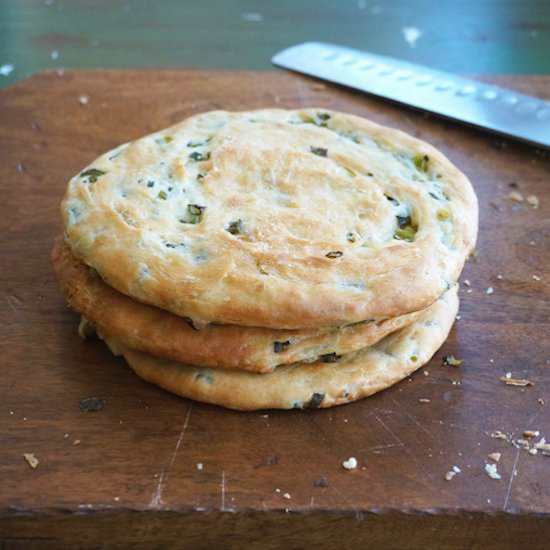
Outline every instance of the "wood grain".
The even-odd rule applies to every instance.
[[[0,92],[0,165],[1,205],[0,338],[2,353],[0,373],[0,548],[151,548],[170,544],[175,548],[258,548],[326,546],[411,549],[430,548],[546,548],[550,529],[550,459],[489,436],[496,429],[521,439],[523,430],[538,430],[550,440],[550,197],[550,161],[548,154],[333,86],[321,88],[310,79],[280,72],[87,71],[42,74]],[[358,403],[336,409],[302,412],[237,413],[176,398],[137,379],[123,361],[112,357],[101,342],[82,342],[76,335],[77,317],[66,308],[51,271],[49,257],[52,240],[61,230],[58,206],[68,178],[106,149],[173,123],[190,114],[214,108],[249,109],[276,105],[289,107],[316,105],[357,113],[413,133],[440,148],[471,177],[481,202],[481,223],[477,262],[469,262],[464,275],[472,286],[463,286],[461,316],[447,343],[428,366],[394,388]],[[549,92],[550,77],[515,77],[499,81],[540,97]],[[521,194],[539,196],[539,209],[505,199],[515,181]],[[501,452],[498,470],[503,479],[491,480],[483,470],[489,452]],[[107,400],[102,412],[80,412],[78,401],[91,395]],[[498,379],[507,372],[535,383],[527,388],[507,386]],[[449,352],[466,360],[460,368],[442,367],[442,357]],[[348,473],[340,464],[351,455],[358,458],[360,469]],[[23,460],[23,453],[34,453],[41,463],[34,470]],[[443,477],[455,464],[462,470],[449,482]],[[90,96],[87,106],[77,101],[81,94]]]

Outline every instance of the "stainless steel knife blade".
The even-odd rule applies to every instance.
[[[274,65],[313,76],[395,101],[509,137],[515,138],[540,147],[550,148],[550,102],[504,88],[483,83],[438,70],[380,55],[327,43],[307,42],[286,49],[276,54],[271,60]]]

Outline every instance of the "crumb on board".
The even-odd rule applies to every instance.
[[[485,471],[490,478],[492,479],[499,480],[501,479],[501,475],[498,473],[496,464],[490,464],[486,463],[484,467]]]
[[[523,432],[523,436],[528,439],[530,439],[538,437],[540,435],[540,431],[538,430],[524,430]]]
[[[492,460],[494,462],[499,462],[501,457],[501,453],[497,452],[493,452],[488,455],[488,459]]]
[[[431,401],[431,399],[427,398],[420,398],[417,400],[421,403],[430,403]]]
[[[512,445],[517,448],[521,448],[525,450],[529,450],[529,441],[525,439],[521,438],[517,438],[519,439],[512,440]]]
[[[550,443],[546,443],[546,441],[544,437],[539,441],[534,444],[534,448],[541,452],[542,454],[546,456],[550,456]]]
[[[287,492],[285,492],[282,496],[284,497],[282,498],[289,500],[291,499],[291,495]]]
[[[503,279],[503,275],[501,274],[497,274],[496,278],[498,279],[496,280],[501,280]]]
[[[77,446],[80,445],[81,442],[80,439],[75,439],[73,442],[73,446]]]
[[[443,365],[445,366],[449,366],[458,367],[463,364],[464,360],[462,359],[457,358],[453,355],[452,354],[448,354],[443,357]]]
[[[196,466],[197,470],[202,471],[203,469],[203,463],[200,463],[200,462],[196,464]]]
[[[39,466],[39,461],[37,457],[36,457],[34,453],[24,453],[23,455],[24,459],[30,467],[31,469],[35,469]]]
[[[533,382],[527,379],[522,379],[512,378],[511,373],[508,373],[504,376],[499,379],[507,385],[523,387],[529,386],[533,386],[534,384]]]
[[[506,198],[514,202],[523,202],[524,200],[524,198],[522,194],[516,191],[513,191],[509,193]]]
[[[83,94],[79,96],[78,100],[81,105],[87,105],[89,101],[89,96],[84,94]]]
[[[347,470],[353,470],[357,468],[358,464],[357,459],[354,457],[349,457],[348,459],[343,461],[342,463],[342,467]]]
[[[527,203],[534,209],[536,209],[538,208],[540,203],[538,197],[535,195],[528,195],[526,199]]]
[[[493,294],[494,290],[492,286],[491,286],[487,288],[485,292],[487,293],[485,294],[491,295],[489,294]]]
[[[445,478],[447,481],[451,481],[457,474],[461,473],[461,469],[456,465],[453,465],[452,469],[445,474]]]
[[[494,431],[490,434],[491,438],[496,439],[500,439],[508,441],[508,436],[501,431],[499,430],[495,430],[497,431]]]
[[[537,281],[541,281],[542,277],[535,274],[533,274],[532,277],[533,280]]]
[[[540,397],[537,399],[537,403],[540,405],[544,405],[545,403],[544,399]]]
[[[470,283],[469,279],[464,279],[463,283],[464,283],[465,286],[470,287],[471,285],[471,281]]]

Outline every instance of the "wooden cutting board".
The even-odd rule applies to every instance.
[[[1,284],[0,335],[2,346],[0,377],[0,547],[4,549],[152,547],[193,548],[289,548],[334,547],[412,549],[548,548],[550,531],[550,457],[521,448],[524,430],[536,430],[550,439],[550,155],[353,92],[282,72],[114,71],[44,73],[0,92],[0,222]],[[61,230],[58,206],[68,179],[103,151],[204,110],[310,106],[350,111],[409,132],[440,147],[471,179],[479,196],[481,216],[477,261],[468,263],[463,276],[461,316],[445,345],[425,368],[391,389],[360,402],[330,410],[242,413],[185,401],[141,381],[100,342],[82,342],[77,335],[77,316],[66,308],[48,263],[52,241]],[[550,77],[500,78],[501,83],[548,98]],[[105,400],[105,408],[97,412],[80,412],[79,401],[92,395]],[[501,479],[490,479],[484,468],[493,452],[502,454],[497,469]],[[506,198],[511,191],[539,197],[540,208]],[[526,387],[510,386],[499,380],[509,372],[534,384]],[[445,353],[465,359],[459,368],[441,365]],[[356,471],[345,471],[341,462],[354,455],[360,464]],[[34,453],[40,464],[32,470],[22,454]],[[461,470],[449,481],[444,477],[455,465]],[[498,429],[507,439],[490,437]]]

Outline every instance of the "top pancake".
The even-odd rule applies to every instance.
[[[74,255],[97,270],[106,282],[123,293],[201,323],[213,322],[284,329],[329,327],[369,319],[388,318],[427,307],[456,281],[468,253],[474,247],[477,231],[477,200],[468,179],[433,147],[406,134],[354,116],[318,109],[297,111],[271,110],[237,113],[217,111],[197,115],[167,129],[122,146],[102,156],[70,181],[62,207],[66,240]]]

